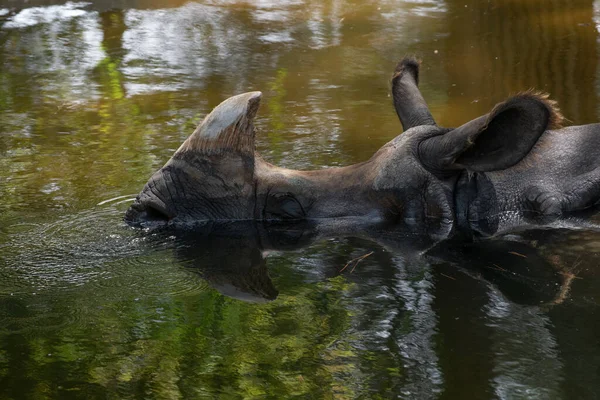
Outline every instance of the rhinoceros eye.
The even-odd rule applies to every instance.
[[[289,193],[277,193],[268,195],[264,211],[264,219],[279,220],[286,219],[284,220],[297,219],[304,219],[306,215],[305,211],[300,203],[293,194]]]

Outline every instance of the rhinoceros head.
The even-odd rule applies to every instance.
[[[248,220],[254,218],[255,177],[254,132],[253,119],[259,107],[261,92],[251,92],[229,98],[216,107],[200,124],[190,137],[184,142],[169,161],[151,177],[126,214],[126,220],[130,222],[164,222],[174,220],[188,221],[219,220]]]
[[[447,233],[454,225],[461,202],[469,201],[469,193],[457,193],[459,178],[481,172],[500,171],[518,164],[527,156],[545,130],[557,122],[559,117],[552,103],[543,96],[533,93],[521,94],[497,105],[490,113],[454,129],[437,127],[418,88],[419,64],[412,58],[407,58],[399,63],[392,80],[392,91],[396,110],[405,132],[386,144],[368,161],[346,167],[309,171],[298,171],[280,168],[265,162],[254,150],[255,129],[253,123],[261,98],[261,92],[251,92],[229,98],[219,105],[206,117],[166,164],[152,176],[126,214],[125,220],[132,224],[158,224],[213,220],[294,220],[354,217],[378,223],[408,224],[417,230],[430,231],[430,225]],[[489,204],[480,207],[493,213],[494,196],[492,187]],[[484,181],[474,184],[486,185]]]

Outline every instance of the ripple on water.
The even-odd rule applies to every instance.
[[[174,257],[172,250],[174,237],[149,233],[127,227],[122,221],[122,211],[113,205],[120,203],[121,197],[103,203],[95,208],[64,216],[47,223],[13,225],[8,233],[6,245],[3,249],[3,258],[0,262],[0,296],[34,296],[51,291],[59,297],[61,293],[92,288],[100,290],[87,291],[96,297],[121,299],[129,296],[140,297],[200,292],[207,286],[198,276],[182,268]]]
[[[70,325],[77,325],[86,320],[86,315],[88,315],[87,308],[80,305],[74,307],[57,296],[50,295],[46,292],[32,292],[30,293],[12,293],[8,296],[4,297],[0,303],[0,333],[22,333],[41,329],[45,331],[60,329]]]
[[[125,257],[107,268],[108,274],[102,279],[93,280],[90,284],[105,291],[111,291],[118,295],[122,293],[133,293],[137,296],[147,297],[152,296],[191,294],[204,291],[208,286],[200,276],[185,269],[180,265],[178,260],[174,259],[171,247],[161,249],[149,249],[144,253]],[[160,245],[156,243],[149,243],[148,247]]]

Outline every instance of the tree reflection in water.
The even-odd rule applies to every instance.
[[[394,232],[324,231],[309,226],[256,228],[252,231],[211,228],[213,233],[143,234],[127,230],[120,222],[128,201],[154,171],[162,165],[208,111],[229,95],[262,89],[265,99],[258,123],[257,147],[266,160],[295,169],[348,164],[365,160],[401,130],[388,96],[388,80],[396,60],[406,53],[423,57],[423,92],[441,126],[455,126],[484,113],[509,94],[533,87],[550,92],[574,124],[598,121],[597,62],[599,6],[591,0],[501,1],[264,1],[100,0],[87,3],[44,0],[5,0],[0,9],[0,398],[394,398],[598,398],[598,287],[598,234],[592,230],[531,231],[486,241],[433,243]],[[349,260],[371,252],[353,271],[338,272]]]

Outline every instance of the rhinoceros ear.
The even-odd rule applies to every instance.
[[[398,116],[403,126],[404,131],[416,126],[427,125],[436,125],[434,120],[423,97],[418,88],[419,76],[419,61],[413,57],[406,57],[398,63],[392,78],[392,88],[393,102]]]
[[[480,117],[442,135],[433,137],[422,142],[419,148],[419,157],[426,167],[435,172],[443,173],[449,170],[464,169],[476,172],[485,172],[506,169],[518,163],[529,153],[542,134],[547,130],[559,126],[562,117],[554,102],[548,99],[546,95],[528,92],[511,98],[506,101],[495,106],[489,114]]]

